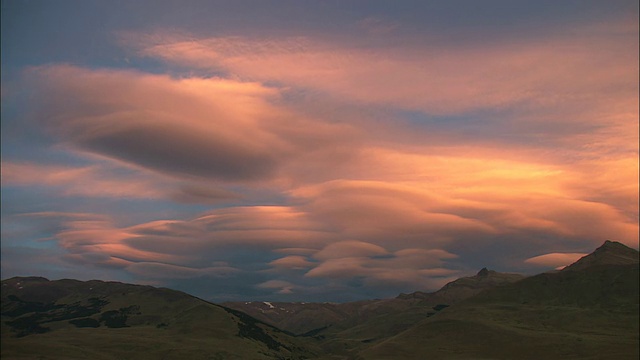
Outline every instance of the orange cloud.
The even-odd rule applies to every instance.
[[[311,38],[264,39],[240,37],[187,39],[171,35],[154,39],[133,36],[126,39],[140,54],[209,71],[222,77],[174,77],[121,70],[92,69],[55,65],[30,70],[35,96],[41,100],[40,122],[65,148],[135,174],[130,177],[107,176],[99,166],[73,168],[3,162],[3,180],[10,184],[54,186],[66,195],[166,198],[181,202],[245,201],[246,205],[214,209],[194,218],[154,221],[121,227],[107,219],[67,219],[57,237],[72,261],[118,267],[145,278],[174,271],[182,278],[204,275],[218,276],[236,265],[211,266],[232,251],[252,251],[258,271],[296,276],[304,269],[307,278],[341,281],[356,276],[371,284],[434,284],[459,273],[458,256],[469,242],[509,241],[514,244],[544,233],[533,247],[541,254],[546,242],[561,242],[566,249],[585,240],[595,245],[610,237],[636,247],[638,236],[638,186],[637,56],[622,40],[608,41],[598,33],[591,38],[574,41],[563,36],[518,44],[489,44],[485,47],[432,46],[352,47]],[[295,280],[265,283],[259,288],[291,292]],[[561,255],[541,257],[514,259],[529,264],[550,264]],[[393,31],[372,18],[360,24],[374,31]],[[265,192],[259,200],[239,196],[239,188]],[[631,36],[623,29],[619,39]],[[285,204],[280,206],[257,206],[271,203]]]
[[[256,83],[217,78],[190,78],[176,79],[166,76],[119,70],[89,70],[76,67],[59,65],[33,69],[30,74],[34,86],[41,94],[40,120],[43,125],[65,142],[85,152],[164,174],[175,178],[243,182],[269,179],[276,176],[284,162],[297,157],[313,160],[314,155],[338,141],[344,141],[349,137],[350,127],[305,118],[276,104],[279,96],[279,90]]]
[[[554,105],[562,102],[588,99],[602,101],[594,95],[613,82],[625,85],[632,85],[631,79],[637,78],[637,69],[628,65],[635,55],[625,42],[635,34],[628,30],[623,41],[613,41],[605,34],[585,40],[560,37],[539,42],[491,45],[482,47],[423,46],[419,48],[399,45],[385,48],[362,48],[325,42],[314,38],[294,37],[283,39],[261,39],[238,37],[199,38],[168,34],[157,36],[125,34],[122,41],[139,50],[140,54],[203,69],[222,70],[243,78],[261,81],[275,81],[304,88],[314,88],[337,97],[368,103],[386,104],[440,114],[469,111],[474,109],[501,108],[525,101],[537,105]]]

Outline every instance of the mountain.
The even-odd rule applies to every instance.
[[[360,350],[385,340],[436,314],[447,307],[488,289],[522,280],[524,275],[501,273],[484,268],[475,275],[458,279],[447,284],[437,291],[432,293],[416,292],[409,294],[401,294],[395,298],[360,301],[339,304],[329,303],[244,302],[223,303],[224,305],[244,312],[258,319],[290,332],[311,337],[319,341],[325,352],[338,356],[351,357]]]
[[[167,289],[113,282],[65,280],[51,281],[44,278],[29,277],[2,280],[2,339],[1,358],[94,359],[301,359],[314,355],[306,347],[305,339],[297,339],[273,327],[235,310],[212,304],[184,293]]]
[[[400,312],[418,307],[425,311],[417,311],[426,317],[434,313],[433,306],[447,306],[474,295],[485,289],[510,283],[523,279],[524,275],[501,273],[484,268],[474,276],[461,278],[447,284],[435,293],[416,292],[409,294],[401,294],[396,298],[359,301],[346,303],[262,302],[227,302],[222,305],[244,312],[260,320],[287,331],[297,334],[311,333],[315,335],[331,327],[339,327],[343,329],[362,324],[377,316]],[[411,318],[413,322],[418,315],[415,310]]]
[[[639,355],[639,275],[638,252],[619,243],[607,242],[587,256],[561,271],[536,275],[508,285],[489,289],[445,309],[434,316],[420,322],[405,331],[361,351],[358,355],[363,359],[415,359],[428,355],[430,359],[462,359],[470,358],[493,359],[637,359]]]
[[[610,265],[630,265],[638,263],[638,251],[628,247],[620,243],[607,240],[603,245],[599,247],[592,253],[583,257],[571,265],[564,268],[563,271],[570,271],[583,270],[593,266]]]
[[[433,293],[415,292],[411,294],[400,294],[397,298],[402,299],[416,298],[419,299],[432,299],[440,303],[444,303],[450,305],[479,293],[484,290],[512,283],[524,279],[525,275],[509,273],[500,273],[483,267],[475,276],[463,277],[446,284],[440,289]]]
[[[639,355],[639,332],[640,277],[638,252],[619,243],[608,241],[591,253],[562,270],[526,277],[483,269],[475,275],[454,280],[433,293],[416,292],[389,299],[360,301],[342,304],[316,303],[247,302],[216,305],[178,291],[116,282],[64,280],[52,281],[42,278],[14,278],[2,281],[1,313],[2,317],[1,358],[8,359],[272,359],[364,360],[395,359],[637,359]],[[296,337],[267,323],[298,330]]]

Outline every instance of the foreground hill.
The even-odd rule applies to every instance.
[[[438,315],[422,321],[401,333],[362,351],[359,355],[364,359],[415,359],[428,355],[430,359],[467,359],[471,358],[494,359],[637,359],[639,355],[639,279],[638,252],[621,244],[608,241],[595,251],[562,271],[537,275],[512,284],[488,290],[441,311]]]
[[[165,289],[112,282],[66,280],[52,281],[42,278],[14,278],[2,281],[2,338],[1,355],[2,359],[197,359],[300,359],[312,356],[303,343],[275,328],[234,310],[215,305],[181,292]]]

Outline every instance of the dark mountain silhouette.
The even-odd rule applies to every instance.
[[[599,247],[592,253],[583,257],[571,265],[564,268],[563,271],[568,271],[583,270],[592,266],[611,265],[627,265],[638,264],[639,260],[638,258],[639,252],[620,243],[607,240],[603,245]]]
[[[482,291],[487,289],[512,283],[524,279],[525,275],[509,273],[502,273],[483,268],[474,276],[460,278],[445,285],[440,289],[433,293],[415,292],[411,294],[402,294],[397,297],[401,299],[415,298],[422,299],[432,299],[437,301],[446,303],[450,305],[477,294]]]
[[[595,251],[562,270],[528,277],[482,269],[475,275],[454,280],[433,293],[417,292],[390,299],[362,301],[342,304],[260,302],[230,303],[225,306],[216,305],[178,291],[116,282],[64,280],[52,281],[36,277],[2,280],[2,358],[83,359],[339,359],[618,359],[637,359],[639,354],[639,270],[638,251],[609,240]],[[297,337],[268,323],[292,330],[297,329]]]
[[[536,275],[511,284],[489,289],[441,311],[438,315],[422,321],[409,329],[363,351],[359,355],[365,359],[416,359],[427,353],[431,359],[470,358],[509,359],[637,359],[639,354],[639,279],[638,252],[619,243],[607,242],[594,252],[561,271]]]

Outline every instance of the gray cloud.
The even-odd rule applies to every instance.
[[[257,180],[272,177],[277,167],[277,161],[273,155],[263,150],[247,148],[229,139],[217,138],[185,128],[177,124],[171,126],[157,127],[152,123],[115,130],[107,130],[101,133],[93,132],[74,140],[78,146],[93,152],[116,158],[123,161],[140,165],[163,172],[180,176],[192,176],[225,180]],[[134,121],[135,115],[130,119]]]

